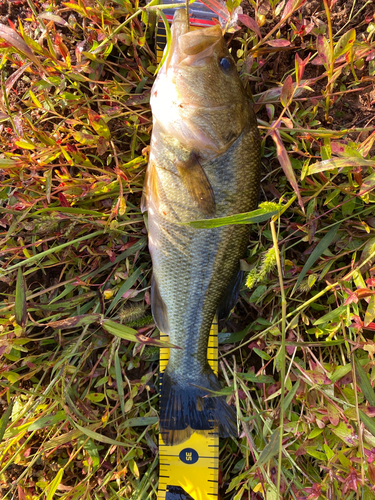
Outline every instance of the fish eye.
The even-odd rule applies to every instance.
[[[219,62],[220,66],[224,71],[228,71],[231,67],[231,63],[229,59],[224,57],[222,58],[221,58]]]

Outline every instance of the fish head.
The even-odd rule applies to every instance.
[[[226,45],[220,25],[192,31],[188,30],[185,8],[176,11],[172,25],[170,50],[154,84],[151,97],[151,103],[154,119],[160,123],[164,131],[184,145],[188,149],[193,149],[209,156],[221,153],[240,135],[249,117],[249,100],[238,75],[235,63]]]

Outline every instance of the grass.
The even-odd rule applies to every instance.
[[[0,28],[0,194],[1,268],[0,275],[0,491],[3,499],[156,499],[158,476],[158,336],[149,309],[150,262],[144,220],[139,208],[151,130],[151,116],[148,99],[157,65],[154,52],[155,24],[160,12],[155,1],[146,8],[130,0],[64,2],[48,0],[43,4],[31,0],[10,6],[9,24]],[[221,490],[223,500],[298,499],[375,499],[375,425],[374,358],[375,303],[374,134],[372,115],[365,112],[373,106],[375,27],[371,2],[354,4],[338,17],[339,7],[327,0],[313,14],[299,1],[262,3],[252,0],[240,17],[242,29],[228,34],[241,77],[253,90],[263,148],[261,208],[232,222],[252,222],[252,236],[243,266],[248,273],[239,302],[220,335],[221,377],[227,381],[240,418],[240,439],[221,441]]]

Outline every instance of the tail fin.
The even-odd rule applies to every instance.
[[[235,411],[226,403],[225,397],[212,396],[204,388],[214,391],[220,390],[222,386],[208,364],[202,375],[194,381],[180,381],[173,372],[169,372],[168,367],[163,375],[160,403],[160,425],[162,438],[166,445],[174,445],[184,442],[196,431],[208,431],[218,427],[220,437],[237,436]]]

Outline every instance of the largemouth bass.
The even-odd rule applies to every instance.
[[[220,217],[246,212],[256,208],[258,197],[260,169],[260,141],[254,113],[249,99],[238,76],[235,64],[226,46],[220,25],[195,31],[188,31],[186,10],[176,10],[172,27],[171,48],[151,90],[151,104],[153,116],[153,128],[149,162],[146,175],[143,208],[148,210],[149,245],[153,266],[151,297],[153,317],[158,328],[169,336],[171,342],[181,349],[170,349],[170,358],[163,377],[160,402],[160,429],[166,445],[182,443],[195,431],[205,431],[217,427],[221,436],[236,435],[236,415],[223,397],[211,397],[207,390],[218,391],[222,387],[207,362],[207,346],[211,324],[219,305],[233,291],[227,289],[238,283],[239,259],[243,257],[248,242],[249,230],[246,225],[233,225],[210,229],[196,229],[182,224],[198,219]]]

